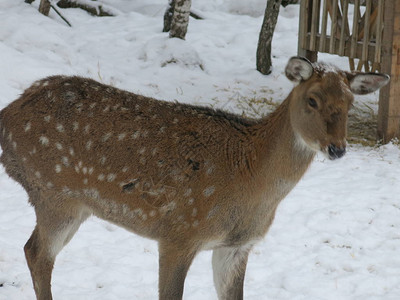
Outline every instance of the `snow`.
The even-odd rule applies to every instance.
[[[95,18],[78,9],[60,10],[73,26],[69,28],[52,10],[48,18],[37,13],[38,0],[30,6],[22,1],[2,0],[0,4],[0,108],[6,106],[36,80],[49,75],[63,74],[84,76],[131,91],[156,98],[222,108],[229,111],[252,116],[269,113],[270,109],[264,98],[276,104],[283,100],[293,85],[284,77],[284,68],[289,58],[297,53],[298,6],[293,5],[281,10],[273,43],[274,67],[271,75],[263,76],[255,70],[255,53],[266,0],[211,0],[193,1],[193,8],[204,16],[205,20],[191,19],[186,41],[168,39],[168,34],[162,32],[162,18],[167,0],[103,0],[104,4],[114,12],[118,12],[116,17]],[[400,299],[400,149],[395,143],[373,148],[351,145],[342,160],[330,161],[319,155],[305,176],[279,207],[275,220],[268,234],[251,252],[245,280],[245,298],[283,300],[352,299]],[[158,254],[156,242],[138,236],[96,218],[90,218],[57,258],[52,281],[54,299],[157,299]],[[5,174],[4,168],[0,167],[0,300],[34,299],[34,293],[24,256],[23,247],[35,225],[34,212],[23,189]],[[211,251],[205,251],[197,256],[189,272],[185,286],[184,299],[216,299],[211,270]],[[356,106],[366,102],[376,111],[378,98],[376,94],[356,98]],[[347,61],[336,56],[319,55],[326,61],[347,69]]]

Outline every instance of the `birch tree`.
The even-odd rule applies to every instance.
[[[169,32],[169,37],[171,38],[176,37],[181,39],[185,39],[187,31],[189,19],[190,14],[191,0],[169,0],[168,6],[166,11],[164,15],[164,25],[163,32]]]
[[[257,70],[263,74],[267,74],[271,73],[272,60],[271,59],[271,47],[273,35],[277,21],[279,10],[282,0],[268,0],[263,21],[262,27],[260,32],[257,50],[257,59],[256,57]]]

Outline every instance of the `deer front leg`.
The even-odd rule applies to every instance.
[[[248,257],[249,252],[253,245],[245,245],[245,246],[233,248],[227,247],[215,249],[213,252],[212,261],[214,282],[217,292],[219,300],[239,300],[243,299],[243,290],[244,280]]]
[[[178,300],[182,299],[185,279],[189,268],[197,251],[193,246],[185,245],[179,242],[175,243],[161,242],[159,244],[159,300]]]

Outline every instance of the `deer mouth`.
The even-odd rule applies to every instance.
[[[345,146],[341,147],[339,147],[334,144],[330,144],[326,149],[325,154],[327,154],[328,158],[331,160],[335,160],[339,158],[343,157],[346,152],[346,148]]]

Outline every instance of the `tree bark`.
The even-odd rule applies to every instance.
[[[259,37],[259,40],[257,50],[257,70],[263,74],[267,75],[271,73],[272,60],[271,59],[271,47],[273,35],[277,21],[279,12],[280,5],[282,0],[268,0],[263,22]]]
[[[164,23],[163,32],[169,32],[171,28],[172,19],[173,17],[175,4],[175,0],[169,0],[167,8],[164,14]]]
[[[174,3],[174,7],[169,37],[172,38],[176,37],[181,39],[185,39],[185,37],[187,30],[189,19],[190,14],[191,0],[172,0]]]

